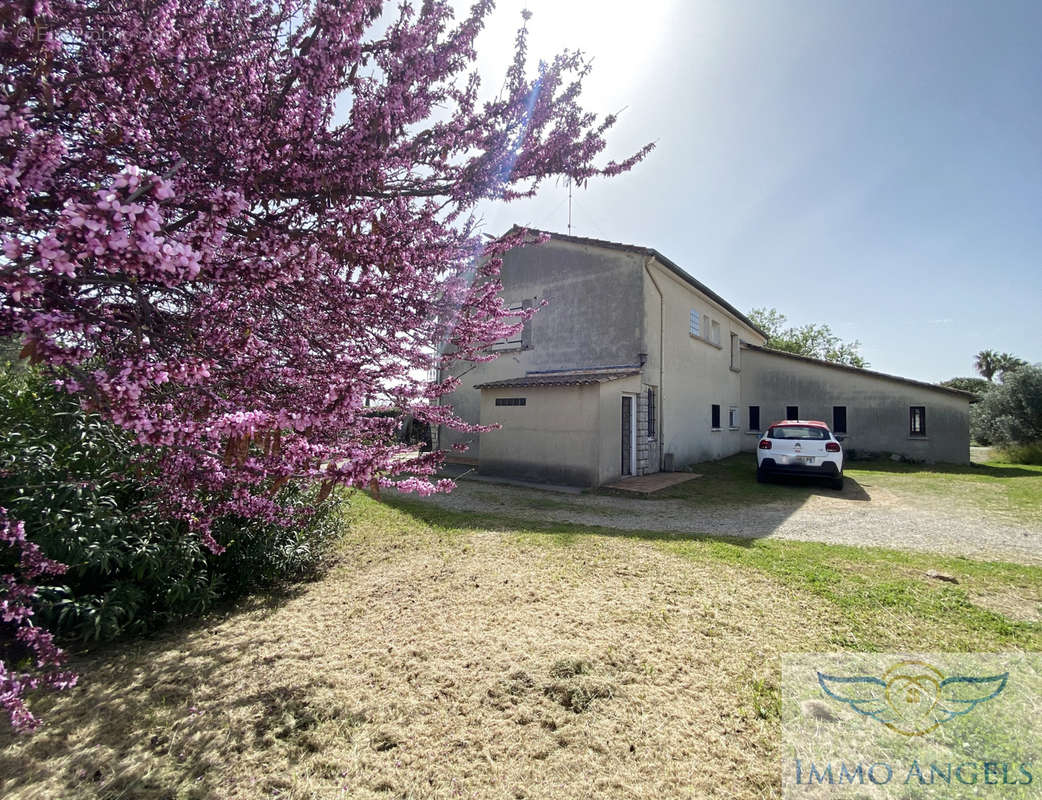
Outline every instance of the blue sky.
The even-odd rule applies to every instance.
[[[649,140],[658,142],[650,158],[624,177],[591,183],[573,199],[573,233],[655,247],[742,309],[773,305],[794,324],[827,323],[844,339],[859,339],[872,368],[930,381],[972,374],[972,356],[982,348],[1010,351],[1032,362],[1042,362],[1042,338],[1036,329],[1042,292],[1042,103],[1042,2],[985,3],[644,0],[640,3],[578,0],[502,0],[479,44],[486,86],[498,88],[522,7],[531,9],[531,55],[547,58],[563,47],[579,47],[595,58],[586,104],[601,113],[626,109],[611,138],[609,155],[620,156]],[[567,189],[550,183],[535,200],[486,207],[486,230],[500,233],[515,222],[563,232],[567,224]]]

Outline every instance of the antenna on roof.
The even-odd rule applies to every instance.
[[[568,234],[571,235],[572,229],[572,188],[573,180],[571,176],[569,176],[568,193],[568,227],[567,225]]]

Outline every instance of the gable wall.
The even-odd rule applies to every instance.
[[[485,382],[521,376],[530,371],[555,370],[637,365],[642,345],[641,268],[644,257],[622,251],[553,240],[544,244],[515,249],[505,254],[501,272],[502,296],[506,305],[547,302],[529,321],[522,348],[500,350],[498,359],[483,364],[455,363],[451,368],[452,374],[464,376],[459,389],[444,398],[465,421],[476,423],[480,420],[481,394],[474,386]],[[441,428],[441,446],[448,449],[455,442],[470,442],[470,450],[463,455],[468,458],[480,458],[479,436]]]
[[[748,433],[748,406],[760,406],[760,427],[764,430],[773,422],[784,419],[787,405],[798,405],[800,419],[818,419],[833,425],[833,406],[846,406],[847,433],[843,441],[844,450],[861,453],[899,454],[918,461],[960,463],[969,463],[969,399],[943,391],[875,375],[858,373],[755,350],[744,350],[743,355],[741,417],[743,449],[753,451],[760,436]],[[909,406],[926,407],[926,437],[909,436]]]

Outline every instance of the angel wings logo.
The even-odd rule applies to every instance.
[[[1006,688],[1009,672],[985,677],[963,676],[946,676],[926,662],[908,660],[895,663],[882,677],[866,676],[842,676],[817,673],[820,686],[830,698],[848,705],[859,714],[873,718],[892,730],[907,736],[921,736],[956,717],[967,714],[979,705],[998,696]]]

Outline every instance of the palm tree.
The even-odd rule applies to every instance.
[[[1027,362],[1009,353],[1003,352],[996,357],[996,371],[999,375],[1000,381],[1004,382],[1005,376],[1023,367],[1027,366]]]
[[[975,356],[974,367],[980,375],[990,382],[995,374],[999,369],[999,361],[1000,355],[994,351],[990,350],[983,350]]]

